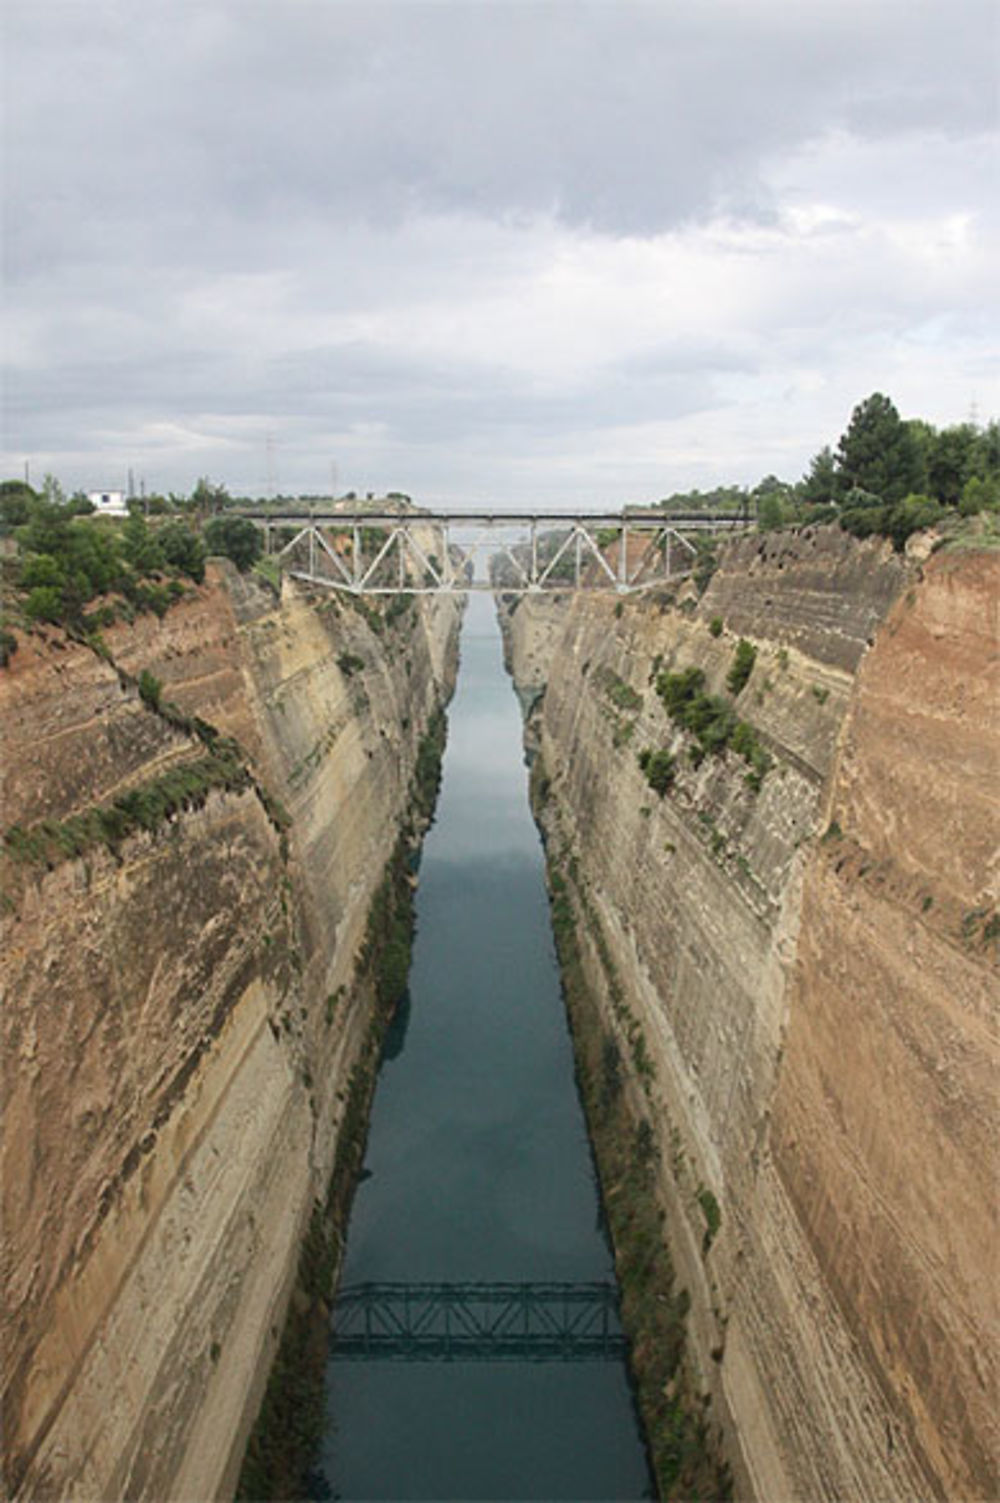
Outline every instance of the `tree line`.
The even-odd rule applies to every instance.
[[[14,536],[16,550],[1,559],[4,606],[0,624],[0,666],[17,647],[11,628],[53,622],[85,634],[146,609],[162,615],[190,586],[203,580],[206,554],[227,555],[243,572],[253,566],[262,552],[261,534],[251,521],[231,514],[234,501],[225,488],[202,477],[188,496],[153,496],[130,500],[127,520],[92,515],[96,508],[81,491],[67,497],[55,477],[47,476],[39,492],[22,480],[0,481],[0,537]],[[676,493],[656,504],[658,509],[751,510],[763,530],[833,520],[858,537],[887,536],[901,550],[910,534],[952,516],[1000,510],[1000,423],[962,423],[939,429],[920,419],[903,420],[891,399],[878,391],[858,404],[836,446],[821,447],[799,482],[789,483],[769,474],[752,489],[736,486]]]
[[[799,481],[792,484],[769,474],[751,489],[738,486],[675,493],[660,503],[665,509],[753,510],[764,530],[808,522],[835,521],[857,536],[883,535],[901,548],[910,534],[953,513],[967,516],[1000,509],[1000,424],[995,419],[983,427],[971,421],[938,429],[922,419],[903,420],[891,398],[877,391],[857,405],[835,447],[827,445],[820,449]]]
[[[0,620],[0,666],[6,664],[18,643],[12,628],[30,629],[41,623],[57,624],[89,639],[117,619],[133,619],[138,612],[150,611],[161,616],[194,585],[203,581],[207,554],[228,556],[242,572],[250,568],[262,553],[262,536],[251,521],[224,513],[220,496],[211,497],[214,514],[206,515],[204,490],[184,513],[146,515],[135,507],[126,519],[92,515],[95,509],[85,496],[66,497],[49,477],[40,493],[21,480],[0,482],[0,533],[15,540],[2,556],[3,611]]]

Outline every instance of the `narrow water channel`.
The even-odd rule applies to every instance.
[[[502,664],[499,632],[490,597],[473,597],[464,626],[459,684],[449,714],[449,736],[437,817],[425,843],[417,902],[417,929],[409,994],[390,1035],[375,1099],[364,1177],[354,1202],[342,1283],[456,1281],[588,1282],[613,1278],[573,1070],[545,896],[541,845],[529,811],[518,706]],[[340,1499],[638,1499],[653,1495],[623,1361],[347,1360],[333,1356],[329,1364],[322,1472]]]

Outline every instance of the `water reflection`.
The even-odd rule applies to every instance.
[[[438,815],[425,840],[409,996],[387,1047],[390,1066],[380,1074],[366,1157],[368,1176],[357,1190],[350,1226],[342,1283],[455,1286],[608,1284],[614,1268],[597,1212],[597,1195],[573,1071],[548,914],[540,843],[528,806],[519,710],[504,669],[491,602],[478,596],[467,611],[459,686],[452,706]],[[426,1361],[330,1360],[323,1471],[344,1499],[637,1499],[647,1495],[649,1472],[622,1360],[540,1362],[511,1350],[503,1360]]]
[[[400,1056],[404,1049],[412,1011],[410,992],[407,990],[397,1004],[391,1021],[384,1038],[381,1058],[383,1063],[394,1060]]]

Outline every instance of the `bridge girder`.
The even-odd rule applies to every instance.
[[[745,516],[642,514],[577,515],[508,513],[352,513],[335,511],[307,516],[301,513],[242,514],[265,531],[265,551],[279,559],[293,578],[358,595],[558,592],[585,589],[630,593],[666,583],[689,573],[696,551],[691,534],[735,530],[751,525]],[[494,562],[488,577],[477,577],[476,565],[485,550]],[[499,535],[517,531],[517,540]]]
[[[626,1347],[618,1316],[617,1291],[613,1283],[403,1283],[364,1283],[341,1291],[334,1304],[331,1352],[335,1358],[347,1360],[434,1361],[588,1361],[621,1358]]]

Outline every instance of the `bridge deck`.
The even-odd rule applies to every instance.
[[[585,512],[443,511],[370,512],[329,508],[264,511],[245,509],[228,509],[226,514],[243,517],[261,525],[306,527],[312,525],[328,528],[387,528],[406,523],[453,528],[517,528],[544,527],[554,529],[576,526],[602,529],[671,526],[681,528],[716,527],[720,528],[745,527],[755,520],[744,513],[684,512],[589,513]]]

